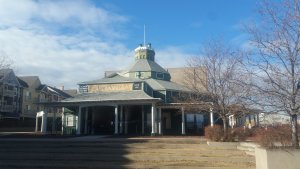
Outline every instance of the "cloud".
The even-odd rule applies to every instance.
[[[14,69],[17,75],[24,76],[34,75],[39,77],[43,83],[58,87],[63,85],[67,88],[77,88],[77,82],[92,80],[103,77],[105,70],[123,70],[134,61],[134,56],[133,49],[129,49],[120,41],[127,37],[125,28],[130,21],[126,16],[111,11],[98,6],[89,1],[66,1],[68,0],[56,1],[22,0],[23,1],[11,0],[0,0],[0,54],[4,53],[14,61]],[[164,67],[178,67],[185,66],[185,58],[191,55],[179,46],[169,46],[156,50],[156,61]]]
[[[0,51],[11,57],[14,62],[14,67],[17,75],[39,75],[43,83],[55,86],[63,85],[74,88],[77,82],[103,77],[104,70],[113,69],[124,69],[131,60],[127,58],[133,53],[117,40],[123,38],[125,34],[121,27],[129,21],[126,17],[96,6],[87,1],[37,1],[29,0],[17,1],[9,0],[11,1],[0,0]]]
[[[167,47],[160,49],[159,48],[156,52],[156,62],[160,64],[161,66],[166,68],[181,67],[187,66],[187,59],[193,55],[192,53],[186,52],[184,48],[179,46],[167,46]]]

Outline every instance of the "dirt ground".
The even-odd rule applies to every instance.
[[[206,142],[197,137],[189,138],[159,138],[155,139],[149,138],[97,138],[93,137],[61,138],[56,139],[42,138],[37,139],[21,138],[14,138],[12,139],[0,137],[0,168],[5,169],[86,169],[111,168],[180,168],[223,169],[255,169],[255,161],[254,157],[246,155],[243,151],[239,151],[235,149],[226,149],[218,147],[211,147],[207,146]]]

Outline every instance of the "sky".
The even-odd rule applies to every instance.
[[[156,53],[156,62],[165,67],[181,67],[186,66],[186,60],[192,56],[201,55],[201,46],[211,39],[221,37],[224,41],[237,46],[242,46],[247,43],[247,37],[242,28],[245,23],[256,19],[258,0],[153,0],[149,1],[143,0],[37,0],[0,0],[0,57],[6,57],[13,62],[12,68],[17,76],[39,76],[42,83],[57,87],[65,86],[65,89],[77,88],[77,83],[102,78],[105,70],[119,70],[126,69],[134,59],[134,49],[144,41],[144,24],[146,28],[146,42],[151,43]]]

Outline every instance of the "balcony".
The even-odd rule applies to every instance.
[[[36,103],[39,103],[48,102],[49,100],[45,98],[37,98],[35,99]]]
[[[9,96],[15,96],[16,95],[16,91],[12,90],[4,90],[4,95]]]
[[[15,111],[17,107],[13,105],[2,105],[0,109],[2,110],[0,111],[7,112],[11,112]]]

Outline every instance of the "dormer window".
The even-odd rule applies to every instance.
[[[144,78],[144,72],[136,72],[135,74],[135,78]]]
[[[156,73],[157,80],[158,79],[164,79],[164,74],[162,73]]]
[[[140,78],[141,74],[141,72],[135,72],[135,78]]]

